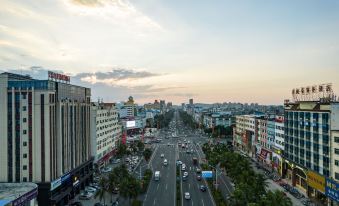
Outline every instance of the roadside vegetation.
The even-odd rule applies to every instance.
[[[155,127],[159,129],[168,127],[174,115],[174,110],[168,110],[170,111],[163,113],[165,114],[157,114],[154,118],[154,123],[153,127]]]
[[[212,169],[208,167],[210,165],[214,167],[220,166],[222,168],[226,171],[228,176],[233,180],[235,185],[235,189],[228,202],[220,198],[217,191],[214,197],[217,205],[221,205],[225,204],[230,205],[238,205],[265,206],[269,205],[282,206],[291,206],[292,204],[290,198],[286,197],[282,192],[278,191],[273,192],[269,191],[266,191],[267,184],[266,180],[264,176],[260,174],[256,174],[253,170],[248,159],[234,152],[229,150],[227,146],[223,144],[210,145],[206,143],[202,147],[207,159],[208,165],[204,165],[205,168]]]
[[[183,121],[184,125],[192,128],[195,129],[199,127],[199,124],[194,121],[193,117],[186,112],[181,110],[179,110],[179,114],[182,121]]]

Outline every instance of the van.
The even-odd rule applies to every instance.
[[[154,177],[155,181],[159,181],[160,179],[160,171],[155,171]]]
[[[164,166],[167,166],[168,164],[167,158],[166,160],[165,158],[163,162]]]

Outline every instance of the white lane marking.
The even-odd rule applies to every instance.
[[[204,206],[204,202],[202,198],[201,200],[202,202],[202,206]]]
[[[190,190],[190,184],[188,184],[189,188]]]
[[[168,186],[166,182],[166,185],[165,190],[167,190],[167,186]]]
[[[192,206],[195,205],[193,203],[193,199],[192,202]]]
[[[159,188],[159,183],[157,186],[157,191]]]
[[[154,199],[153,205],[155,205],[156,201],[156,199]]]

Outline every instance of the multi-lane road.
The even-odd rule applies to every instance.
[[[204,138],[199,135],[193,135],[188,129],[184,129],[183,123],[180,120],[178,113],[175,113],[175,116],[171,123],[171,129],[166,132],[161,130],[158,137],[162,139],[161,143],[155,144],[155,149],[150,161],[150,166],[153,172],[160,171],[161,176],[159,181],[155,181],[153,177],[144,200],[143,205],[148,206],[156,205],[167,206],[172,206],[176,205],[176,183],[177,179],[176,174],[176,161],[179,160],[186,164],[186,172],[188,172],[188,178],[184,182],[182,178],[184,171],[181,171],[180,176],[181,200],[183,205],[194,205],[211,206],[215,205],[209,189],[203,193],[200,189],[200,185],[204,185],[207,186],[205,180],[197,181],[196,167],[201,167],[198,165],[193,165],[192,157],[201,158],[202,152],[197,148],[196,143],[202,143],[206,141],[206,138]],[[188,150],[194,152],[186,153],[187,148],[178,147],[178,142],[183,143],[185,139],[190,142],[188,145]],[[190,200],[186,200],[184,194],[185,192],[189,192],[191,197]],[[166,167],[163,163],[166,158],[169,164]],[[162,153],[165,157],[160,157]]]

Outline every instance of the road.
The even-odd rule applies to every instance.
[[[189,175],[186,181],[179,180],[182,187],[181,196],[183,205],[194,205],[211,206],[215,205],[209,189],[205,192],[200,191],[200,185],[207,185],[204,180],[200,181],[196,180],[196,176],[195,167],[192,161],[192,157],[198,157],[203,155],[202,151],[197,150],[195,143],[203,144],[207,139],[193,133],[191,129],[184,127],[177,112],[175,116],[170,124],[170,130],[160,130],[158,138],[162,139],[161,143],[155,145],[155,151],[152,156],[150,162],[150,166],[154,173],[156,171],[160,171],[161,177],[159,182],[152,179],[144,199],[143,205],[146,206],[158,205],[165,206],[172,206],[176,205],[176,160],[180,160],[186,164]],[[193,149],[193,154],[187,154],[186,149],[178,148],[178,142],[184,142],[184,138],[190,141],[189,150]],[[185,192],[189,192],[191,196],[191,200],[185,200],[184,195]],[[168,159],[169,164],[166,166],[163,165],[163,159]],[[164,154],[164,158],[161,159],[161,154]]]

